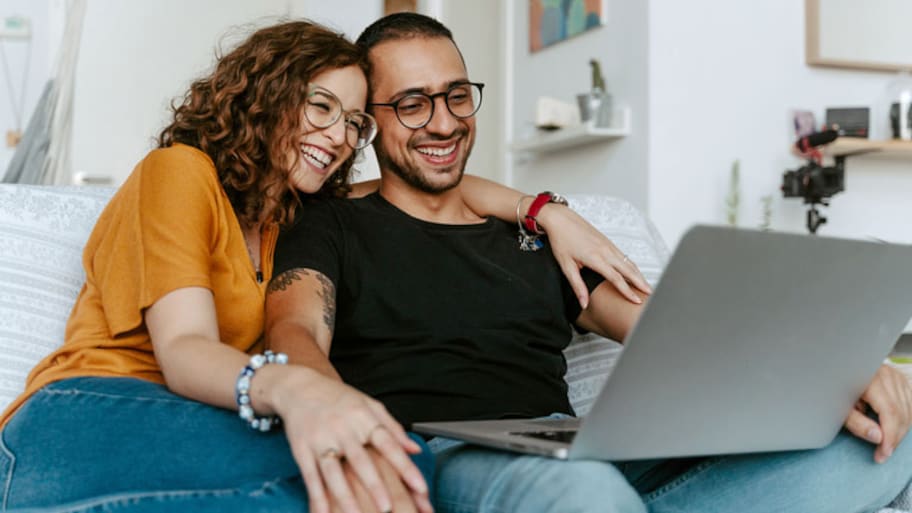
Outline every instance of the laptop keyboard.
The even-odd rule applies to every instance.
[[[515,432],[510,433],[510,435],[521,436],[558,442],[569,443],[573,440],[576,435],[577,431],[573,430],[550,430],[546,431],[537,431]]]

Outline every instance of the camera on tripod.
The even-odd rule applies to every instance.
[[[811,234],[815,234],[820,225],[826,223],[827,219],[821,215],[817,208],[818,204],[828,206],[830,197],[845,190],[845,156],[835,156],[835,166],[822,166],[822,156],[817,147],[830,143],[838,137],[838,132],[834,130],[826,130],[800,138],[796,145],[797,149],[808,158],[807,164],[796,170],[787,170],[784,174],[781,188],[784,197],[799,197],[804,199],[804,203],[810,205],[807,215],[807,226]]]
[[[823,167],[812,160],[797,170],[788,170],[783,175],[782,189],[784,197],[800,197],[805,199],[805,203],[823,203],[823,200],[845,190],[844,178],[845,174],[844,168],[835,166]]]

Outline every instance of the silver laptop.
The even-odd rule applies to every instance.
[[[912,246],[704,226],[694,227],[684,236],[633,331],[628,335],[624,350],[589,414],[583,419],[555,420],[507,420],[415,423],[412,428],[417,432],[454,438],[493,447],[566,459],[631,460],[819,448],[830,443],[912,316]]]

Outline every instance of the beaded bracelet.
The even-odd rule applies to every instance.
[[[280,418],[275,415],[258,417],[252,408],[249,393],[252,379],[258,369],[267,364],[286,364],[288,360],[287,355],[283,353],[276,353],[268,350],[261,354],[252,355],[249,362],[242,370],[236,382],[236,399],[239,417],[249,424],[251,428],[262,432],[267,432],[274,426],[280,424]]]

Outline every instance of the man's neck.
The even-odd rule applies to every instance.
[[[390,203],[407,214],[423,221],[441,224],[461,225],[482,223],[484,219],[473,212],[464,202],[461,184],[443,193],[430,193],[419,190],[406,183],[393,173],[382,173],[379,190],[381,196]]]

